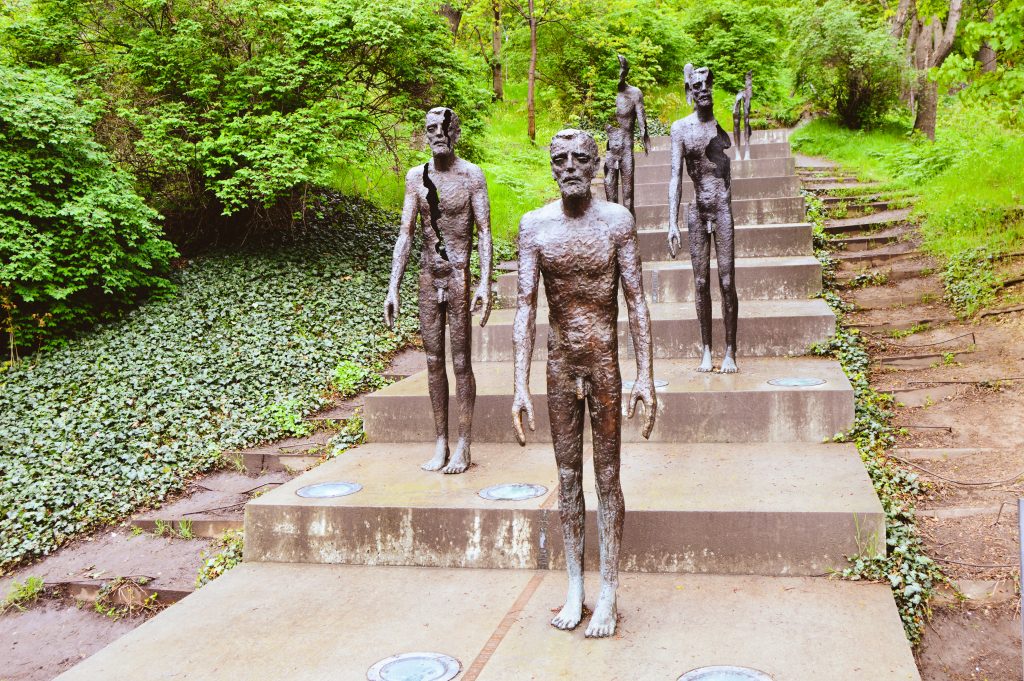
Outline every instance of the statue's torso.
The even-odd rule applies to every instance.
[[[472,195],[478,180],[474,172],[476,166],[457,158],[450,168],[440,171],[434,168],[433,161],[428,162],[426,180],[423,175],[423,165],[414,167],[418,210],[423,233],[423,243],[422,258],[424,267],[442,274],[447,268],[462,269],[468,267],[472,242],[474,217],[472,206]],[[437,239],[432,222],[436,222],[448,259],[447,263],[438,254],[436,248]],[[436,189],[436,204],[428,185],[428,180]]]
[[[696,204],[700,210],[717,208],[721,200],[731,200],[731,178],[729,157],[725,152],[731,145],[728,135],[713,118],[707,121],[702,121],[694,114],[672,125],[673,145],[682,142],[684,149],[684,158],[686,170],[694,185]]]

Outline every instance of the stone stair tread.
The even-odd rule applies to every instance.
[[[437,651],[458,658],[462,669],[474,668],[478,681],[577,678],[635,678],[641,668],[644,678],[675,678],[698,666],[728,663],[762,669],[777,681],[806,681],[810,679],[920,681],[888,585],[818,579],[623,573],[619,593],[620,625],[615,638],[585,640],[583,626],[570,633],[554,632],[547,623],[564,596],[565,575],[554,572],[245,563],[164,611],[59,677],[60,681],[154,681],[172,676],[193,681],[364,678],[369,667],[400,652]],[[589,606],[597,592],[596,574],[585,575]]]
[[[901,222],[909,218],[911,212],[910,208],[899,209],[882,211],[863,216],[839,219],[830,219],[825,222],[826,231],[842,231],[859,228],[866,229],[881,225],[886,225],[896,222]]]
[[[834,316],[824,299],[794,300],[741,300],[739,307],[740,319],[752,319],[774,317],[808,318],[807,317]],[[696,319],[696,308],[687,302],[647,302],[652,321],[666,321]],[[515,313],[515,309],[498,309],[491,312],[486,328],[499,326],[512,325]],[[628,322],[628,310],[623,306],[619,306],[619,323]],[[546,326],[546,319],[538,312],[537,324],[538,328],[538,342],[543,336],[538,327]],[[713,306],[713,319],[721,320],[721,306]],[[480,333],[480,329],[474,329],[475,333]],[[712,282],[712,286],[717,286],[717,282]]]

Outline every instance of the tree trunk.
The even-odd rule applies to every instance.
[[[535,88],[537,53],[537,20],[534,8],[534,0],[529,0],[530,56],[528,75],[527,110],[528,128],[528,135],[531,141],[535,142],[536,138],[535,103]]]
[[[442,3],[439,9],[439,13],[446,18],[449,23],[453,38],[457,38],[462,16],[462,10],[457,9],[448,3]]]
[[[981,64],[981,71],[988,73],[995,72],[997,68],[997,55],[986,40],[980,47],[976,56],[976,60]],[[986,14],[986,21],[991,24],[994,20],[994,11],[991,7]]]
[[[913,128],[923,133],[930,139],[934,141],[937,114],[938,92],[937,83],[928,77],[928,71],[932,68],[940,66],[951,52],[962,9],[962,0],[950,0],[949,10],[944,28],[936,15],[921,30],[918,37],[917,53],[919,62],[914,65],[918,68],[920,88],[917,99],[917,112]]]
[[[491,64],[492,74],[492,83],[495,99],[499,101],[503,100],[503,88],[504,84],[502,58],[501,0],[493,0],[492,5],[493,14],[492,37],[492,60]]]
[[[914,124],[914,129],[923,133],[931,140],[935,140],[938,94],[938,87],[935,81],[924,77],[922,85],[918,93],[917,102],[917,112]]]

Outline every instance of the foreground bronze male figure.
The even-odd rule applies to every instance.
[[[604,165],[604,180],[606,200],[619,203],[619,184],[622,190],[622,203],[635,217],[634,204],[634,166],[633,143],[635,126],[639,125],[644,151],[646,156],[650,145],[642,92],[639,88],[627,84],[626,80],[629,70],[629,63],[623,56],[619,55],[620,70],[616,106],[616,127],[608,126],[608,148]]]
[[[752,91],[752,71],[747,71],[745,75],[745,87],[736,96],[733,108],[733,133],[736,149],[736,159],[741,160],[744,156],[744,147],[746,159],[750,159],[750,140],[752,132],[749,120]],[[741,118],[744,124],[741,125]]]
[[[536,426],[529,386],[530,363],[534,346],[539,275],[543,275],[549,310],[547,381],[548,408],[559,479],[559,504],[569,581],[566,603],[551,623],[559,629],[573,629],[581,622],[583,606],[584,504],[582,478],[584,402],[589,407],[593,438],[593,458],[597,483],[601,589],[586,636],[607,637],[615,632],[619,550],[623,528],[624,502],[620,485],[621,385],[617,345],[618,281],[622,281],[637,366],[637,377],[628,404],[631,418],[640,399],[644,402],[645,420],[641,434],[647,439],[655,422],[656,400],[653,384],[650,318],[644,295],[634,219],[623,207],[591,197],[591,183],[599,163],[598,145],[588,133],[565,129],[554,136],[550,149],[552,171],[561,191],[561,200],[524,215],[520,223],[517,309],[514,324],[515,391],[512,409],[513,423],[520,445],[525,443],[521,414],[527,415],[531,431]]]
[[[456,156],[454,150],[460,134],[459,119],[452,110],[439,106],[426,114],[426,133],[433,157],[427,164],[411,168],[405,179],[405,196],[400,233],[394,249],[393,264],[385,308],[385,320],[390,327],[399,313],[399,289],[413,243],[416,218],[420,218],[423,234],[419,294],[419,310],[422,339],[427,359],[429,389],[437,438],[434,457],[422,466],[425,470],[458,473],[465,471],[471,463],[471,426],[477,387],[471,364],[471,311],[482,310],[481,327],[486,324],[491,307],[490,280],[492,261],[489,203],[485,178],[479,167]],[[450,329],[452,362],[455,375],[459,438],[454,455],[449,458],[448,433],[449,411],[449,386],[445,363],[445,323]],[[478,228],[481,280],[470,302],[471,277],[469,268],[474,222]]]
[[[695,285],[697,314],[701,332],[702,359],[697,371],[708,372],[713,371],[712,352],[712,321],[710,283],[710,256],[711,238],[715,241],[727,348],[720,369],[723,374],[738,371],[735,359],[738,316],[738,300],[734,279],[734,226],[731,204],[730,160],[725,151],[731,146],[728,136],[714,118],[712,93],[713,75],[706,67],[695,69],[688,63],[685,68],[685,84],[688,101],[695,103],[695,113],[674,123],[671,128],[671,172],[669,184],[669,224],[668,243],[671,256],[675,258],[681,242],[678,220],[683,163],[694,185],[695,201],[687,210],[687,228]]]

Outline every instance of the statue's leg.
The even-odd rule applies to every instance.
[[[621,412],[622,389],[617,356],[608,356],[599,366],[594,367],[588,401],[593,437],[594,463],[598,502],[597,514],[600,555],[601,590],[585,635],[589,637],[606,637],[615,633],[617,614],[616,599],[620,550],[624,517],[624,502],[620,481]]]
[[[697,315],[701,334],[701,362],[697,369],[700,373],[713,371],[712,356],[712,319],[710,285],[710,252],[711,238],[707,231],[704,216],[700,216],[696,206],[691,203],[687,212],[687,226],[695,288],[695,299]]]
[[[581,622],[584,597],[583,571],[585,506],[582,485],[582,438],[583,434],[582,401],[577,398],[575,377],[569,367],[558,358],[549,358],[547,376],[549,417],[559,480],[559,507],[568,577],[568,590],[564,606],[550,623],[557,628],[571,630]]]
[[[434,285],[434,278],[425,269],[421,270],[419,298],[420,330],[427,361],[428,381],[429,394],[435,423],[436,443],[434,457],[421,466],[424,470],[435,471],[441,469],[445,464],[448,457],[448,415],[449,387],[445,363],[445,304],[439,304],[437,290]]]
[[[735,284],[735,231],[730,207],[727,202],[718,210],[715,237],[719,281],[722,299],[722,314],[725,327],[726,349],[721,368],[722,373],[735,373],[738,369],[736,363],[736,343],[738,320],[738,297]]]
[[[742,138],[741,115],[741,106],[739,102],[737,102],[733,111],[733,133],[734,145],[736,148],[736,160],[742,160]]]
[[[613,167],[614,163],[609,163],[607,157],[604,164],[604,183],[606,200],[610,202],[619,203],[619,197],[618,186],[619,182],[619,168]]]
[[[471,348],[472,320],[470,310],[470,273],[466,271],[453,273],[450,278],[447,311],[451,342],[452,361],[456,384],[456,393],[459,427],[457,446],[447,466],[442,469],[444,473],[452,474],[464,472],[471,464],[471,427],[476,395],[476,384],[471,362]]]
[[[634,155],[631,148],[625,152],[620,163],[620,175],[623,199],[623,204],[635,218],[634,201]]]

